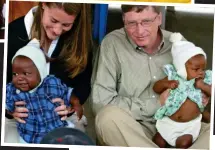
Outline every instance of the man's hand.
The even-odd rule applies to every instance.
[[[165,102],[167,99],[168,98],[170,89],[165,90],[162,94],[161,92],[161,94],[159,98],[159,99],[161,106],[165,105]]]

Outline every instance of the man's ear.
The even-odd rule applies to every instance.
[[[159,26],[163,25],[162,24],[162,21],[163,17],[162,19],[162,14],[161,11],[158,15],[157,19],[158,19]]]

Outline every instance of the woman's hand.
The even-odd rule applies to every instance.
[[[66,120],[67,116],[69,112],[69,109],[71,108],[67,108],[65,104],[64,105],[64,100],[63,100],[60,98],[55,98],[51,101],[54,103],[58,103],[61,105],[56,108],[55,107],[55,111],[56,111],[58,115],[62,116],[61,119],[62,120]]]
[[[25,120],[21,119],[24,118],[28,117],[28,110],[29,109],[25,108],[25,104],[27,104],[23,101],[18,101],[16,102],[15,103],[15,109],[13,113],[8,112],[9,114],[13,116],[14,119],[20,123],[26,123]]]
[[[76,112],[79,120],[82,118],[83,114],[83,108],[81,104],[80,103],[79,99],[74,95],[72,95],[71,98],[71,106],[72,104],[71,110],[72,112]]]

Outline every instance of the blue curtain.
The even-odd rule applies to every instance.
[[[95,4],[94,15],[94,19],[93,32],[93,36],[94,40],[95,40],[100,44],[106,33],[107,16],[108,12],[108,4]]]

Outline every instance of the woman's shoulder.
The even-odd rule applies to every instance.
[[[15,28],[19,29],[21,27],[25,27],[24,22],[24,17],[26,16],[21,16],[23,17],[20,17],[16,19],[9,23],[9,30],[11,28]]]
[[[28,37],[27,32],[25,27],[24,18],[26,16],[21,16],[23,17],[18,18],[15,20],[9,23],[8,30],[8,39],[9,43],[12,38],[14,40],[10,42],[20,42],[20,40],[24,41],[27,41],[28,43]],[[19,40],[13,41],[18,38]]]
[[[8,31],[8,51],[10,56],[8,57],[10,57],[14,56],[15,52],[22,47],[26,45],[29,41],[29,40],[25,26],[24,20],[24,16],[21,17],[15,20],[10,23],[9,22]]]

